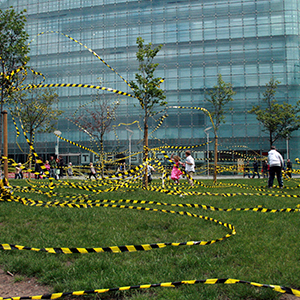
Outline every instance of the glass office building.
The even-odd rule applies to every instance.
[[[299,97],[300,64],[299,59],[299,20],[300,0],[292,0],[147,0],[1,0],[0,5],[1,10],[12,6],[18,10],[27,9],[27,24],[26,29],[32,39],[29,65],[35,70],[42,73],[46,79],[45,83],[63,83],[99,85],[130,93],[131,91],[126,82],[83,46],[93,50],[120,75],[127,80],[133,80],[138,68],[135,54],[137,50],[136,39],[140,36],[148,43],[164,45],[155,61],[160,64],[155,75],[166,79],[160,87],[165,90],[168,106],[203,107],[210,110],[210,106],[206,99],[206,92],[217,83],[217,74],[221,74],[225,82],[231,82],[235,92],[234,101],[226,107],[225,124],[220,127],[219,136],[220,150],[240,150],[251,149],[263,154],[269,150],[268,136],[256,119],[255,115],[247,113],[253,106],[261,103],[266,84],[273,77],[280,82],[276,95],[277,101],[295,104]],[[201,110],[168,108],[168,117],[159,129],[154,131],[150,137],[150,147],[156,147],[164,144],[175,145],[193,145],[205,143],[206,139],[204,129],[211,126],[209,119]],[[113,151],[117,144],[120,151],[128,147],[128,139],[131,134],[132,150],[136,151],[141,148],[142,133],[138,125],[142,126],[142,111],[136,99],[107,92],[100,93],[114,101],[118,98],[121,104],[118,109],[115,129],[105,135],[105,151]],[[91,147],[89,137],[66,118],[74,118],[93,98],[97,91],[89,88],[62,88],[57,90],[60,99],[59,108],[65,112],[60,118],[57,125],[64,138],[85,146]],[[54,152],[56,141],[54,134],[38,134],[36,138],[36,150],[43,158]],[[293,132],[289,145],[290,158],[294,159],[299,155],[298,150],[300,146],[299,132]],[[61,140],[59,153],[77,155],[86,151]],[[11,121],[9,128],[10,132],[10,155],[16,158],[21,152],[16,143],[14,126]],[[282,154],[286,156],[286,141],[282,140],[275,143]],[[151,119],[149,132],[156,128],[156,121]],[[26,141],[18,137],[19,144],[24,146]],[[205,151],[206,145],[198,149]]]

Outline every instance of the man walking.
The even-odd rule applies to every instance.
[[[185,153],[186,157],[185,166],[185,170],[188,176],[187,177],[188,181],[191,186],[195,186],[194,185],[193,181],[192,176],[195,171],[195,163],[193,157],[192,158],[191,153],[188,149]]]
[[[283,188],[283,183],[281,171],[284,164],[283,159],[280,153],[278,152],[277,151],[275,146],[271,146],[271,150],[268,153],[268,160],[270,168],[269,173],[270,176],[268,182],[268,187],[271,188],[273,187],[273,182],[276,174],[277,179],[279,187],[282,188]]]

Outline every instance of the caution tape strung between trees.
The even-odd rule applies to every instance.
[[[36,248],[7,244],[0,244],[2,250],[29,250],[38,252],[59,253],[69,254],[74,253],[111,252],[117,253],[122,252],[147,251],[168,246],[206,245],[218,242],[230,237],[236,233],[234,226],[209,217],[205,217],[185,211],[176,211],[116,204],[113,202],[116,200],[93,200],[86,197],[75,196],[72,200],[62,201],[53,200],[47,202],[37,201],[23,197],[15,196],[4,190],[3,189],[0,201],[13,201],[21,203],[25,205],[34,206],[50,207],[51,206],[75,208],[104,207],[129,209],[158,212],[176,214],[203,219],[223,226],[232,231],[223,237],[208,241],[192,241],[177,243],[160,243],[137,245],[131,245],[91,248]],[[193,280],[141,285],[89,291],[82,291],[67,293],[57,293],[44,296],[29,297],[32,299],[38,299],[49,298],[53,299],[68,295],[85,295],[91,293],[102,293],[112,291],[120,291],[133,289],[157,287],[174,287],[185,284],[194,284],[198,283],[211,284],[215,284],[219,283],[228,284],[244,283],[259,287],[266,287],[282,293],[288,293],[300,296],[300,291],[279,286],[267,285],[227,278],[228,279],[217,279]],[[255,208],[235,209],[223,209],[210,206],[191,204],[169,204],[156,202],[139,201],[144,204],[167,205],[182,207],[192,207],[215,211],[231,211],[235,210],[239,211],[270,212],[299,212],[299,209],[288,209],[276,210],[259,207]],[[106,178],[105,180],[113,180],[118,179],[118,185],[100,192],[106,192],[118,189],[122,187],[130,188],[131,185],[124,181],[136,176],[142,176],[145,163],[135,169]],[[98,86],[83,84],[63,84],[42,84],[25,86],[24,90],[28,89],[44,87],[79,87],[103,90],[130,97],[135,97],[127,93],[114,89]],[[172,190],[155,187],[147,189],[169,194],[200,195],[195,192],[188,192],[176,187]],[[50,197],[56,197],[60,195],[53,190],[57,187],[62,187],[60,183],[55,184],[51,181],[48,186],[43,186],[50,190],[43,193]],[[66,35],[59,32],[52,32],[61,34],[83,46],[91,52],[110,68],[114,72],[116,71],[103,61],[95,52],[76,40]],[[81,188],[96,193],[100,193],[97,187],[105,185],[105,181],[92,187],[82,185]],[[254,195],[243,193],[206,193],[204,194],[223,196],[227,197],[237,195]],[[201,110],[210,115],[206,109],[202,108],[174,106],[172,108],[185,108]],[[265,195],[285,197],[298,195],[272,194],[259,193],[256,195]],[[35,157],[38,158],[25,133],[24,129],[21,125],[26,139]],[[140,203],[136,200],[121,200],[117,203]],[[186,149],[192,147],[184,147],[178,146],[172,149]],[[38,193],[42,193],[40,190],[32,188],[31,191]],[[158,126],[161,126],[163,120],[162,118]],[[16,297],[13,299],[23,299],[23,297]],[[153,163],[158,163],[154,159]],[[84,148],[89,151],[92,149]],[[75,187],[79,188],[80,184]],[[129,88],[131,86],[123,79],[128,84]]]

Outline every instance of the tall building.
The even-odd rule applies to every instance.
[[[135,54],[137,50],[136,39],[140,36],[148,43],[164,45],[155,60],[159,65],[155,76],[166,79],[161,86],[166,92],[168,106],[203,107],[210,110],[210,106],[206,99],[206,92],[217,83],[217,74],[221,74],[225,82],[231,82],[235,92],[234,101],[226,107],[225,124],[220,127],[219,136],[220,150],[254,150],[262,154],[269,150],[268,134],[264,132],[253,114],[247,113],[253,106],[261,103],[265,86],[273,77],[280,82],[276,95],[277,101],[295,104],[299,97],[300,64],[299,59],[299,20],[300,0],[292,0],[137,0],[1,0],[0,5],[1,10],[12,6],[18,10],[27,9],[27,24],[26,29],[31,38],[30,67],[46,76],[45,83],[63,83],[99,85],[129,93],[132,92],[124,80],[133,80],[138,67]],[[150,136],[150,146],[168,145],[193,145],[205,143],[206,139],[204,129],[211,126],[209,118],[200,110],[169,108],[167,120]],[[136,99],[104,91],[102,97],[108,97],[112,101],[119,100],[121,104],[117,111],[117,119],[113,130],[105,136],[105,151],[113,151],[118,144],[120,152],[128,147],[129,135],[132,139],[132,150],[142,149],[140,141],[143,136],[136,121],[142,126],[142,111]],[[62,137],[87,147],[91,146],[89,137],[66,118],[76,117],[92,100],[97,91],[90,88],[70,88],[62,87],[57,89],[60,101],[59,106],[64,112],[58,123],[58,128],[62,133]],[[54,134],[39,134],[36,138],[36,151],[44,157],[53,153],[57,138]],[[62,140],[59,145],[60,153],[73,155],[73,160],[86,151]],[[14,125],[11,121],[9,128],[10,155],[19,160],[21,152],[16,142]],[[299,132],[293,132],[289,145],[290,158],[297,158],[300,145]],[[275,142],[282,154],[286,155],[286,140]],[[150,124],[153,131],[157,125],[156,120],[151,120]],[[25,140],[19,137],[19,144],[25,148]],[[88,50],[94,50],[106,64]],[[206,151],[205,146],[199,150]],[[212,139],[213,132],[209,131]]]

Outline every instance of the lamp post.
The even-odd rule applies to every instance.
[[[209,133],[208,131],[213,128],[211,127],[207,127],[209,128],[204,129],[204,131],[207,137],[207,151],[206,155],[207,161],[207,177],[209,177]]]
[[[55,153],[57,156],[58,159],[59,157],[59,139],[58,135],[59,136],[61,135],[61,131],[57,130],[53,132],[55,133],[53,134],[57,135],[57,139],[57,143],[55,147]]]
[[[286,136],[286,145],[287,157],[287,161],[289,158],[289,137],[287,133]]]
[[[133,134],[133,131],[127,128],[125,129],[132,134],[129,135],[129,170],[131,167],[131,138]]]

